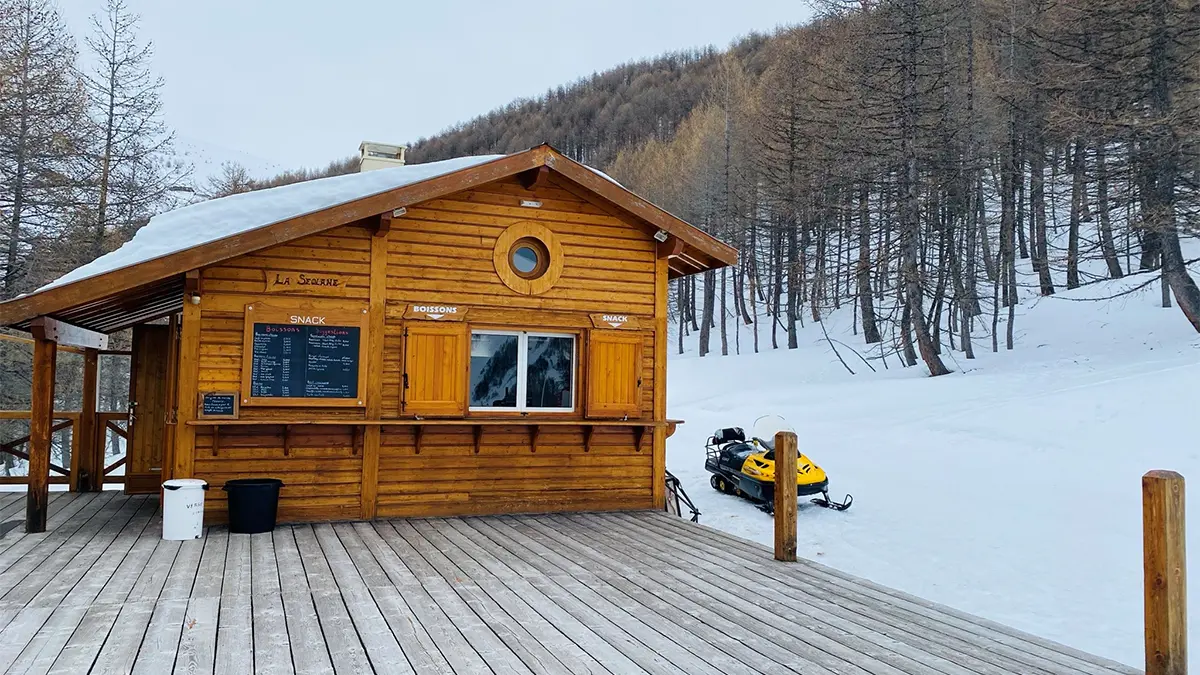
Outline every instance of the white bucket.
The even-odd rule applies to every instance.
[[[185,540],[201,538],[203,529],[203,517],[205,492],[208,488],[206,481],[199,479],[174,479],[163,482],[163,528],[162,539],[167,540]]]

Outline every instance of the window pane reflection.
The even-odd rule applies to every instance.
[[[518,335],[477,334],[471,336],[471,350],[470,407],[517,407],[517,385]]]
[[[569,337],[531,336],[527,338],[527,365],[526,406],[533,408],[573,408],[572,395],[572,383],[574,350],[573,339]]]

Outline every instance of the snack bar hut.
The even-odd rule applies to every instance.
[[[34,342],[28,530],[45,528],[56,348],[82,349],[94,384],[95,356],[111,333],[132,328],[131,412],[124,481],[126,492],[154,493],[166,478],[203,478],[215,489],[231,478],[281,478],[280,521],[309,521],[530,512],[663,508],[666,440],[677,424],[666,417],[667,280],[736,263],[737,251],[633,194],[607,177],[544,145],[514,154],[394,166],[214,199],[156,216],[125,245],[31,293],[0,304],[0,324],[31,332]],[[79,427],[92,434],[71,457],[72,489],[101,490],[103,454],[97,457],[95,397],[86,397]],[[210,490],[205,521],[221,522],[226,518],[223,492]],[[363,169],[378,166],[364,149]]]

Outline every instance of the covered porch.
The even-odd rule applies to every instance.
[[[1098,675],[1139,671],[808,562],[778,563],[764,547],[659,512],[645,512],[386,520],[282,526],[268,534],[232,535],[223,527],[209,527],[201,540],[161,541],[156,497],[101,493],[50,493],[47,532],[27,535],[17,526],[0,540],[0,672],[249,673],[846,673],[979,675],[1085,673]],[[22,519],[25,495],[0,492],[0,523]]]

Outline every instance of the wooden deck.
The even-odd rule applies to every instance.
[[[1097,675],[1140,672],[808,562],[777,564],[766,548],[659,513],[481,517],[282,526],[269,535],[235,535],[214,526],[203,540],[162,542],[155,499],[108,493],[52,494],[48,532],[27,536],[18,528],[0,538],[0,671],[84,673],[506,673],[836,673],[977,675],[1082,673]],[[23,516],[24,493],[0,493],[0,523]]]

